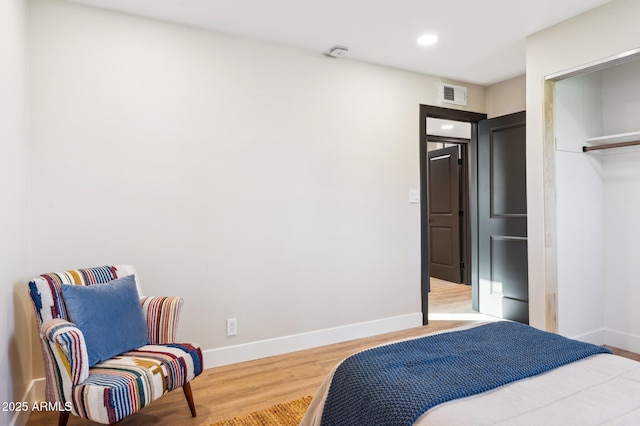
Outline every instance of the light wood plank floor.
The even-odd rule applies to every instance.
[[[308,395],[314,395],[324,378],[337,363],[348,355],[375,345],[399,339],[419,336],[432,332],[468,324],[470,321],[430,321],[430,325],[426,326],[307,350],[233,365],[209,369],[191,383],[198,414],[196,418],[191,417],[183,392],[179,388],[119,423],[123,425],[202,425],[245,414]],[[432,292],[430,296],[430,311],[445,312],[470,312],[470,287],[443,282],[432,282]],[[26,425],[35,426],[57,424],[57,413],[33,412]],[[96,424],[71,415],[68,425],[93,425]],[[640,359],[639,355],[628,353],[621,355]]]
[[[435,278],[431,278],[430,283],[431,287],[431,291],[429,295],[429,313],[472,313],[471,298],[471,286],[462,284],[456,284]]]

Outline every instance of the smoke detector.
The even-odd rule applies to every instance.
[[[348,48],[344,46],[334,46],[329,50],[328,55],[332,57],[337,58],[344,56],[348,53]]]

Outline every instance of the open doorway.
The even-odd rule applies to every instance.
[[[528,302],[526,170],[526,115],[524,111],[490,119],[483,114],[421,105],[420,112],[421,229],[421,279],[423,323],[427,324],[429,320],[429,295],[431,287],[432,266],[431,255],[437,250],[431,245],[443,240],[444,231],[438,229],[439,235],[430,227],[431,210],[428,142],[433,131],[429,118],[435,118],[469,123],[471,128],[470,139],[466,142],[468,163],[462,167],[468,178],[468,191],[461,203],[467,206],[467,210],[462,212],[462,224],[468,227],[467,238],[460,249],[461,256],[466,256],[463,272],[470,273],[472,310],[496,317],[528,323]],[[451,156],[458,155],[456,147],[446,150]],[[437,262],[442,264],[444,257],[440,256]],[[449,161],[449,169],[453,169],[453,162]],[[442,150],[442,158],[447,157]],[[435,210],[443,210],[441,205]]]
[[[469,214],[469,190],[468,155],[471,138],[471,123],[427,117],[427,188],[429,224],[430,312],[431,318],[454,314],[473,314],[472,301],[470,263],[471,236],[468,218]]]
[[[433,285],[438,294],[433,300],[444,309],[465,310],[470,312],[478,310],[477,279],[477,267],[472,260],[476,256],[477,244],[472,243],[477,232],[477,123],[486,118],[484,114],[420,105],[420,143],[422,247],[422,301],[423,323],[427,325],[429,316],[429,293]]]

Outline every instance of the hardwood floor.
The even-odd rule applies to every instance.
[[[458,284],[452,283],[435,278],[431,278],[430,282],[431,286],[431,291],[429,295],[429,313],[470,313],[474,312],[471,306],[471,286],[462,284]]]
[[[183,391],[178,388],[121,422],[122,425],[203,425],[241,415],[309,395],[314,395],[324,378],[339,361],[356,352],[378,344],[421,335],[467,324],[474,320],[431,320],[429,325],[412,329],[340,343],[283,355],[247,362],[205,370],[191,385],[198,415],[192,419]],[[432,282],[432,292],[430,296],[430,312],[437,314],[453,313],[466,314],[471,312],[471,287],[443,282]],[[34,426],[57,424],[58,413],[32,412],[27,425]],[[92,425],[96,424],[71,415],[68,425]],[[640,360],[640,355],[619,351],[620,355]]]

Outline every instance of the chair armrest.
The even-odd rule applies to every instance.
[[[161,344],[174,343],[180,311],[184,302],[181,297],[156,297],[150,296],[140,298],[147,326],[150,344]]]
[[[89,375],[89,366],[87,349],[83,333],[76,325],[68,321],[61,319],[53,319],[42,324],[40,332],[42,336],[49,344],[52,350],[52,355],[58,365],[58,369],[61,374],[67,373],[69,379],[72,385],[82,383]]]

